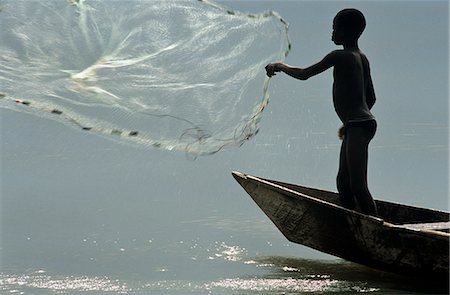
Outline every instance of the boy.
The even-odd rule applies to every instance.
[[[374,117],[370,111],[376,100],[372,82],[368,60],[358,47],[358,40],[364,29],[366,24],[364,16],[361,12],[355,9],[344,9],[337,14],[333,21],[333,28],[332,41],[337,45],[342,45],[344,49],[332,51],[319,62],[307,68],[296,68],[280,62],[271,63],[266,66],[267,76],[272,77],[278,72],[283,72],[297,79],[305,80],[322,72],[332,67],[334,80],[333,87],[333,101],[336,112],[343,124],[338,133],[339,137],[342,141],[339,169],[337,177],[337,186],[342,205],[347,208],[355,210],[359,207],[362,213],[377,216],[377,209],[367,186],[368,145],[376,131],[377,124]]]

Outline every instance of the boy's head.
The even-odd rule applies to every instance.
[[[359,10],[351,8],[347,8],[342,10],[338,12],[333,21],[333,41],[339,45],[346,41],[354,41],[358,39],[364,30],[366,25],[365,17]]]

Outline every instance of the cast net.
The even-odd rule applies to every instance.
[[[211,154],[230,146],[239,146],[257,133],[261,114],[268,101],[268,80],[265,76],[264,67],[268,62],[284,59],[290,48],[286,22],[273,11],[258,15],[236,12],[209,1],[145,0],[116,1],[110,0],[64,0],[42,1],[20,0],[0,0],[0,21],[2,25],[0,32],[0,107],[48,118],[90,133],[141,146],[183,151],[195,155]]]

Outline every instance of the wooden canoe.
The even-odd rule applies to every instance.
[[[255,177],[237,172],[233,172],[234,177],[289,241],[307,246],[322,252],[327,253],[363,265],[380,270],[404,275],[426,277],[448,281],[449,273],[449,227],[450,213],[376,200],[380,218],[365,215],[358,212],[341,207],[337,193]]]

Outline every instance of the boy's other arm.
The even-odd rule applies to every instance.
[[[376,97],[372,80],[371,75],[371,71],[369,62],[367,58],[364,54],[361,55],[362,59],[364,75],[365,85],[365,97],[367,105],[370,111],[372,108],[376,101]]]
[[[334,66],[336,58],[336,52],[334,51],[327,55],[319,62],[307,68],[303,68],[293,67],[283,63],[277,62],[269,64],[266,67],[267,75],[270,77],[276,75],[275,72],[283,72],[294,78],[301,80],[306,80],[311,77],[321,73],[326,70],[333,66]]]
[[[366,86],[366,102],[370,110],[372,108],[376,101],[376,98],[373,84],[370,73],[368,77],[368,82]]]

